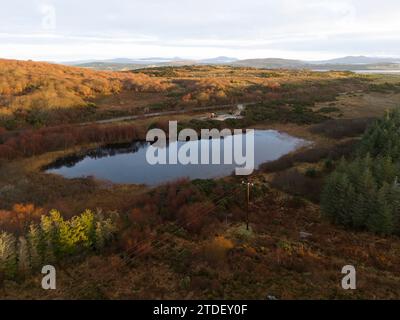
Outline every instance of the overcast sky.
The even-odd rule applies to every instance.
[[[200,0],[33,0],[2,0],[0,15],[0,57],[6,58],[60,61],[113,58],[166,57],[205,58],[225,55],[240,58],[259,58],[274,57],[317,60],[349,55],[390,56],[400,57],[400,0]]]

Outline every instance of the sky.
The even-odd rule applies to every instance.
[[[400,0],[202,0],[23,0],[1,0],[0,23],[0,58],[27,59],[46,61],[68,61],[94,59],[159,57],[177,57],[193,59],[227,56],[241,59],[270,57],[309,60],[320,60],[352,55],[400,57]]]

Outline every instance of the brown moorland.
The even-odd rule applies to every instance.
[[[125,299],[167,298],[172,299],[266,299],[271,296],[280,299],[394,299],[400,297],[398,283],[400,240],[397,236],[379,236],[369,232],[355,232],[333,225],[320,215],[319,194],[325,178],[333,170],[339,158],[352,152],[360,136],[373,118],[400,104],[396,92],[400,79],[382,76],[361,76],[344,72],[315,73],[308,71],[266,70],[212,66],[150,69],[121,73],[101,72],[41,63],[2,60],[0,71],[2,124],[8,124],[0,132],[0,229],[23,237],[31,223],[40,224],[41,218],[53,209],[59,210],[66,222],[89,209],[98,216],[112,217],[118,230],[104,249],[83,250],[78,242],[75,255],[64,257],[57,253],[58,289],[51,292],[42,290],[40,269],[24,270],[11,278],[1,270],[0,297],[8,299]],[[217,180],[175,182],[156,188],[132,185],[118,185],[92,178],[71,180],[41,172],[42,167],[60,157],[107,143],[141,138],[149,127],[164,126],[166,121],[174,119],[195,128],[212,126],[273,128],[314,141],[313,145],[262,167],[252,178],[256,185],[250,210],[250,231],[243,223],[246,216],[245,193],[240,179],[229,177]],[[38,109],[52,112],[61,98],[68,102],[62,107],[80,114],[86,108],[91,108],[91,116],[83,115],[76,123],[112,115],[110,111],[118,106],[118,114],[132,114],[131,102],[141,100],[140,108],[151,110],[169,110],[173,108],[187,108],[190,113],[178,116],[165,116],[122,123],[78,125],[27,121],[29,112],[33,101],[42,101]],[[200,106],[248,101],[257,103],[247,109],[242,120],[219,123],[199,119],[203,114],[191,113]],[[341,287],[341,267],[350,264],[356,266],[358,273],[358,291],[344,291]],[[87,95],[76,89],[76,85],[89,88]],[[137,86],[133,90],[123,86],[126,81]],[[22,86],[6,91],[20,81]]]

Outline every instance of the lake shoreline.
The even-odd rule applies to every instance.
[[[42,166],[40,170],[45,173],[62,175],[67,179],[73,179],[93,176],[97,179],[110,181],[116,184],[133,184],[154,186],[185,177],[192,179],[213,179],[231,175],[233,170],[248,166],[248,161],[254,162],[253,166],[255,171],[265,162],[274,161],[287,154],[310,145],[310,141],[295,137],[287,133],[271,129],[263,130],[255,129],[254,136],[254,158],[243,158],[244,163],[239,165],[236,159],[223,163],[213,162],[214,156],[210,158],[210,154],[219,153],[218,160],[226,156],[221,153],[226,143],[231,148],[238,143],[243,153],[244,140],[248,140],[247,133],[242,134],[242,139],[233,138],[233,134],[219,139],[220,143],[215,146],[215,142],[203,144],[205,140],[184,142],[174,142],[166,147],[165,152],[176,143],[176,150],[183,147],[198,150],[197,157],[205,151],[208,155],[208,159],[205,163],[198,161],[180,164],[169,164],[165,166],[160,163],[152,166],[144,156],[150,147],[150,143],[142,141],[135,141],[131,143],[114,145],[100,146],[56,158],[55,160]],[[262,144],[262,149],[256,146]],[[156,176],[150,180],[149,176]]]

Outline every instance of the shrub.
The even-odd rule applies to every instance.
[[[288,123],[307,124],[318,123],[322,121],[327,119],[327,117],[313,111],[308,107],[304,105],[297,103],[291,106],[283,107],[279,103],[273,102],[265,103],[254,105],[246,109],[243,113],[246,120],[252,122],[266,121],[267,120],[273,122],[281,122]]]
[[[203,228],[210,219],[210,213],[214,211],[215,207],[212,203],[204,203],[196,202],[198,203],[188,204],[181,207],[178,212],[178,219],[182,224],[184,229],[192,233],[199,234]]]
[[[278,188],[291,194],[297,196],[301,196],[315,202],[319,201],[322,188],[322,178],[311,178],[306,176],[301,173],[296,169],[288,169],[290,170],[283,171],[276,174],[271,182],[271,186]]]
[[[33,222],[39,222],[41,217],[43,214],[43,209],[35,207],[33,204],[15,204],[11,211],[4,210],[0,210],[0,228],[5,231],[20,235],[24,234],[29,228],[29,225]]]
[[[13,159],[19,157],[27,157],[58,150],[63,150],[78,145],[93,143],[100,143],[105,144],[109,143],[128,142],[142,138],[141,134],[135,126],[131,125],[117,125],[107,126],[92,125],[88,126],[75,127],[71,126],[64,126],[45,128],[33,131],[31,130],[22,131],[12,135],[8,135],[0,146],[0,158],[9,159]]]
[[[233,243],[228,239],[222,236],[219,236],[210,241],[204,246],[203,250],[204,256],[209,263],[213,265],[220,265],[226,262],[228,252],[234,247]]]
[[[318,173],[317,169],[315,168],[308,168],[305,173],[306,176],[310,178],[314,178],[317,177]]]
[[[330,158],[326,159],[324,162],[324,166],[326,170],[332,170],[334,167],[334,161]]]
[[[379,84],[370,84],[369,86],[369,90],[373,92],[388,93],[394,92],[396,93],[400,92],[400,83],[395,84],[386,82],[385,83]]]
[[[285,170],[292,167],[296,163],[316,163],[326,158],[330,161],[337,160],[343,157],[351,154],[355,149],[355,147],[358,143],[358,141],[354,139],[355,140],[348,140],[344,142],[341,142],[331,146],[317,146],[286,155],[277,160],[270,162],[265,163],[260,166],[260,170],[268,172],[276,172]]]
[[[325,136],[330,138],[339,139],[347,137],[353,137],[357,136],[362,135],[369,125],[370,125],[376,120],[373,118],[361,118],[357,119],[340,119],[328,120],[321,123],[315,125],[310,128],[310,132],[317,134],[321,134]]]
[[[340,112],[340,109],[336,107],[331,106],[329,107],[324,107],[318,110],[320,111],[317,112],[324,113],[329,113]]]

